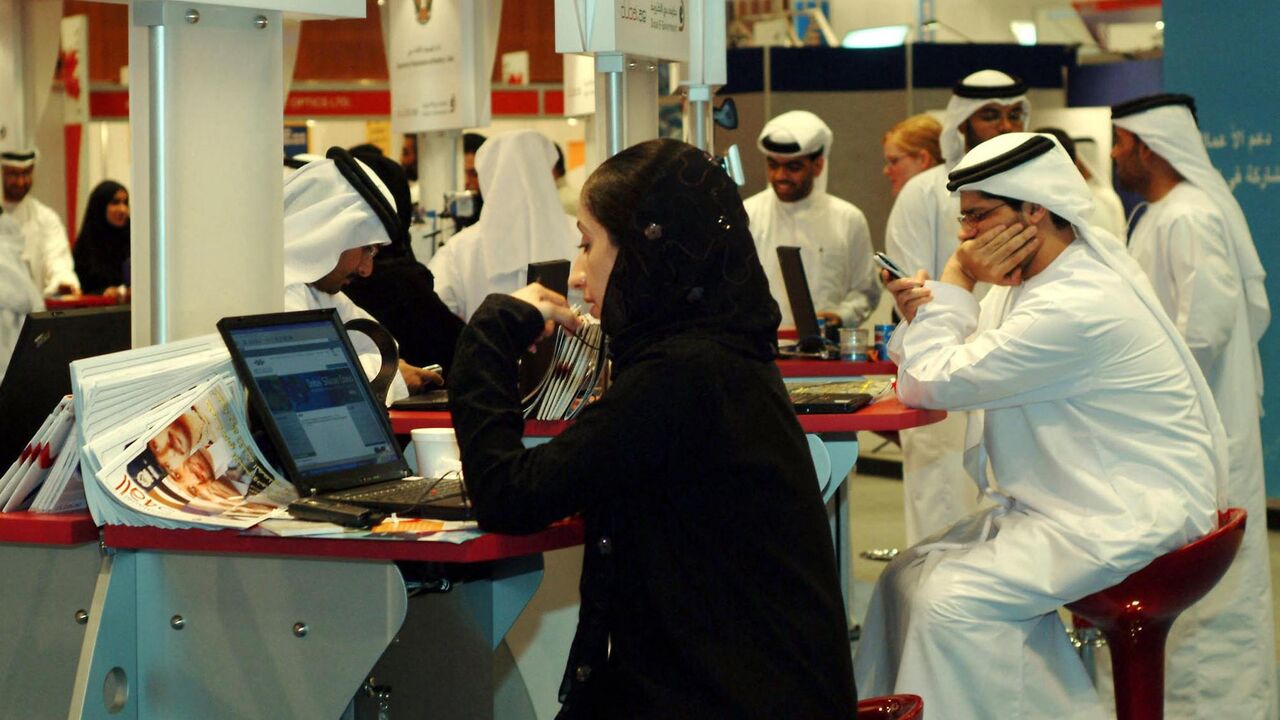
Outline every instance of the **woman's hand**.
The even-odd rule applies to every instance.
[[[531,283],[525,287],[512,293],[511,296],[532,305],[539,310],[545,322],[545,329],[538,339],[543,339],[551,335],[557,323],[571,332],[576,332],[579,324],[578,316],[569,307],[565,297],[546,288],[538,283]]]
[[[924,287],[924,282],[929,279],[928,273],[922,269],[917,272],[914,277],[893,279],[887,271],[881,269],[881,277],[882,281],[893,296],[899,315],[909,322],[913,320],[918,309],[932,299],[931,291]]]

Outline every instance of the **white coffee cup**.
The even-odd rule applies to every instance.
[[[425,477],[437,477],[450,470],[460,469],[460,455],[453,428],[418,428],[410,431],[416,459],[418,475]]]

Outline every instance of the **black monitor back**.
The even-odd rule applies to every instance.
[[[126,306],[46,311],[29,315],[25,321],[0,387],[0,466],[6,467],[16,458],[63,396],[71,392],[69,365],[74,360],[125,350],[131,346],[130,308]]]

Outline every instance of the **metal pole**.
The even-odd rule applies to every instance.
[[[625,127],[623,85],[623,75],[627,68],[625,56],[620,53],[601,53],[596,56],[596,71],[607,74],[604,104],[607,111],[607,126],[605,130],[605,153],[607,157],[612,157],[624,148]]]
[[[707,125],[706,121],[708,101],[700,99],[696,100],[691,99],[689,103],[689,119],[692,131],[691,136],[693,145],[704,151],[710,151],[707,135]]]
[[[148,83],[149,105],[150,171],[150,239],[151,260],[150,275],[150,319],[152,345],[168,342],[169,330],[167,261],[167,179],[166,174],[167,158],[166,97],[165,28],[163,24],[149,25],[149,79]]]

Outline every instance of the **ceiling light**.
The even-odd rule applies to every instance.
[[[845,48],[875,48],[899,46],[903,45],[909,32],[909,26],[904,24],[866,28],[852,31],[846,34],[840,45]]]

